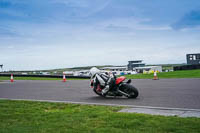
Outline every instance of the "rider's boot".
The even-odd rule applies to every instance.
[[[102,95],[105,96],[106,96],[106,95],[109,90],[109,85],[106,85],[104,89],[102,91]]]

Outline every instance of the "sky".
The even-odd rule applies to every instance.
[[[186,54],[191,53],[200,53],[200,0],[109,0],[0,0],[0,64],[4,64],[4,70],[36,70],[60,68],[65,68],[96,65],[127,65],[129,60],[142,60],[147,64],[163,64],[186,63]]]

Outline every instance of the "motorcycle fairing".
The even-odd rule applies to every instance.
[[[120,84],[122,82],[127,78],[123,76],[120,77],[119,76],[116,80],[116,85]]]

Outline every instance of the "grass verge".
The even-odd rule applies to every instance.
[[[120,107],[102,106],[73,104],[57,103],[40,102],[22,101],[4,100],[0,100],[0,132],[5,133],[23,133],[27,132],[36,133],[51,133],[70,132],[76,133],[80,132],[97,133],[111,132],[120,133],[134,133],[153,133],[157,132],[162,133],[173,132],[177,133],[200,132],[200,118],[184,118],[174,117],[156,116],[141,114],[136,114],[122,113],[116,112],[122,108]]]
[[[157,74],[158,78],[200,78],[200,69],[196,69],[198,70],[184,70],[180,71],[166,72],[159,73]],[[151,79],[153,78],[153,74],[136,74],[134,75],[126,75],[127,78],[132,79]]]
[[[54,78],[40,77],[14,77],[14,80],[62,80],[62,78]],[[0,80],[10,80],[10,77],[4,76],[0,76]],[[86,79],[76,78],[67,78],[67,80],[84,80]]]

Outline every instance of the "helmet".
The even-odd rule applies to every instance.
[[[92,67],[90,70],[90,75],[93,76],[97,73],[100,73],[100,70],[95,67]]]

